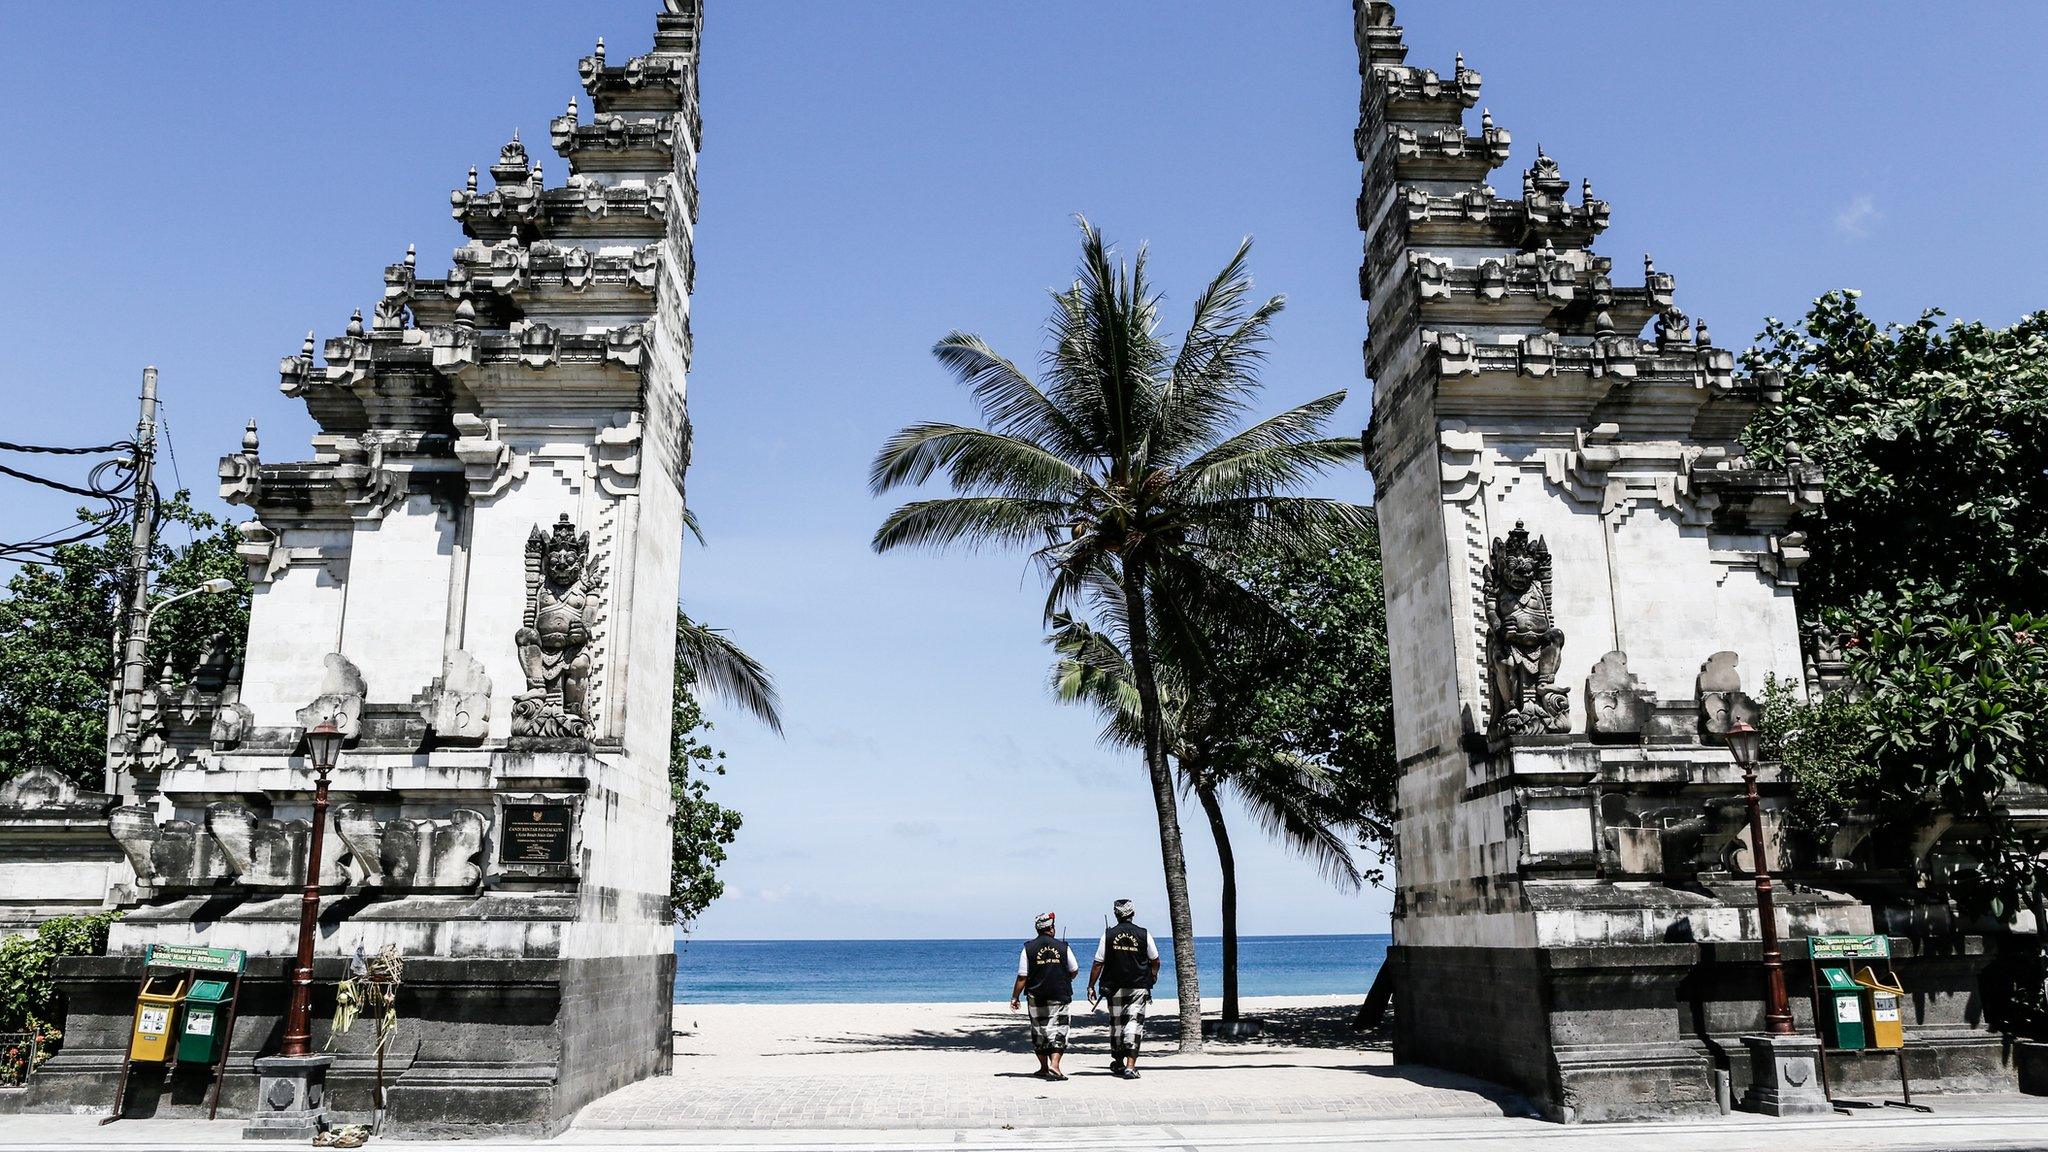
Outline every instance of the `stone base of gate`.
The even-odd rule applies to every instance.
[[[1750,942],[1515,948],[1394,946],[1387,957],[1395,977],[1394,1052],[1397,1062],[1429,1065],[1484,1078],[1512,1088],[1561,1122],[1595,1122],[1702,1116],[1717,1112],[1716,1074],[1726,1073],[1737,1101],[1749,1088],[1749,1059],[1740,1037],[1763,1029],[1760,946]],[[2016,1055],[1987,1018],[1987,990],[1997,986],[1997,942],[1974,936],[1936,943],[1894,937],[1894,966],[1909,989],[1907,1067],[1914,1094],[1950,1092],[2011,1092],[2017,1087]],[[1891,1052],[1828,1053],[1827,1070],[1835,1096],[1867,1100],[1899,1098],[1898,1058]],[[1806,962],[1786,964],[1794,1016],[1801,1033],[1813,1035]],[[1803,953],[1803,943],[1790,941],[1787,955]]]
[[[584,1105],[629,1083],[669,1071],[672,1059],[671,1021],[674,955],[572,959],[407,959],[398,1027],[384,1060],[385,1112],[381,1135],[402,1139],[554,1135],[567,1127]],[[109,956],[60,960],[59,984],[68,1007],[63,1051],[32,1076],[20,1110],[27,1112],[105,1111],[113,1104],[142,970],[140,956]],[[245,1118],[257,1111],[259,1079],[255,1061],[277,1051],[288,994],[286,958],[252,958],[243,985],[220,1101],[221,1117]],[[325,1089],[330,1124],[368,1122],[373,1111],[375,1021],[365,1018],[335,1044]],[[207,1113],[206,1069],[137,1064],[130,1077],[126,1117],[202,1117]],[[335,982],[344,975],[344,959],[323,957],[315,963],[313,1047],[323,1051],[331,1028]]]

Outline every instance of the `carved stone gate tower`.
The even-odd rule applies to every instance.
[[[1365,358],[1376,389],[1367,446],[1384,540],[1400,781],[1394,965],[1398,1057],[1475,1072],[1517,1087],[1562,1116],[1592,1120],[1712,1109],[1715,1066],[1747,1079],[1736,1033],[1759,1030],[1761,983],[1745,963],[1758,937],[1739,775],[1719,734],[1760,696],[1767,677],[1803,684],[1794,594],[1804,553],[1790,517],[1821,500],[1821,476],[1801,464],[1769,470],[1748,463],[1738,438],[1775,381],[1738,375],[1735,359],[1674,304],[1674,279],[1645,258],[1637,280],[1591,250],[1611,210],[1539,148],[1520,176],[1519,197],[1499,196],[1486,180],[1511,157],[1510,133],[1486,111],[1470,124],[1482,81],[1460,58],[1447,73],[1411,64],[1391,3],[1355,0],[1363,91],[1356,149],[1366,168],[1358,220],[1367,237],[1361,285],[1371,313]],[[1870,931],[1870,909],[1818,886],[1799,885],[1779,905],[1786,932]],[[1768,853],[1787,864],[1780,782],[1769,780]]]
[[[696,193],[699,0],[667,0],[648,54],[608,60],[603,41],[579,65],[583,92],[547,128],[568,175],[552,183],[516,134],[482,176],[473,167],[450,201],[467,241],[442,277],[424,275],[411,250],[385,270],[382,298],[323,343],[312,336],[281,364],[281,385],[319,424],[310,461],[264,462],[254,426],[220,470],[223,497],[252,511],[240,547],[256,585],[247,653],[154,693],[146,754],[123,765],[115,790],[145,800],[115,810],[110,824],[132,870],[110,956],[70,971],[71,1031],[61,1056],[36,1077],[37,1107],[106,1105],[125,1038],[142,947],[155,942],[247,948],[253,958],[224,1099],[229,1110],[256,1107],[251,1057],[275,1051],[311,809],[302,731],[330,719],[351,738],[334,777],[317,972],[323,996],[350,954],[396,944],[406,958],[401,1033],[385,1060],[389,1133],[553,1132],[594,1096],[669,1066],[673,938],[668,906],[669,745],[684,476],[691,441],[684,400]],[[327,1087],[336,1110],[367,1109],[371,1028],[341,1040]],[[174,1083],[158,1103],[182,1102]]]

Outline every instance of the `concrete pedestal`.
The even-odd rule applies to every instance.
[[[298,1057],[279,1056],[259,1058],[254,1063],[259,1078],[258,1108],[248,1119],[243,1132],[244,1139],[288,1139],[309,1140],[318,1134],[325,1125],[327,1113],[326,1074],[333,1061],[327,1054]]]
[[[1771,1116],[1825,1115],[1832,1111],[1819,1075],[1820,1041],[1814,1037],[1795,1035],[1766,1035],[1743,1035],[1742,1042],[1749,1053],[1751,1082],[1741,1104],[1744,1110]]]

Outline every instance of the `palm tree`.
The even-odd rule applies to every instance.
[[[1220,601],[1221,563],[1240,547],[1318,548],[1363,523],[1363,510],[1348,503],[1294,495],[1311,477],[1360,455],[1356,439],[1326,439],[1322,428],[1345,397],[1341,390],[1246,427],[1237,427],[1256,393],[1271,321],[1284,305],[1279,296],[1249,307],[1248,240],[1196,299],[1191,321],[1177,348],[1159,334],[1159,300],[1147,284],[1143,251],[1129,266],[1116,261],[1097,230],[1082,219],[1082,262],[1074,286],[1054,294],[1042,386],[976,336],[958,331],[939,341],[933,353],[980,401],[986,428],[931,421],[901,429],[879,451],[869,476],[875,493],[924,482],[943,469],[955,495],[907,503],[888,516],[873,538],[874,548],[1006,545],[1028,546],[1049,581],[1046,617],[1080,606],[1116,606],[1125,620],[1144,760],[1153,793],[1169,905],[1183,1052],[1200,1049],[1200,996],[1183,849],[1150,632],[1155,617],[1177,628],[1187,606]]]
[[[1176,764],[1182,793],[1195,795],[1209,824],[1221,874],[1223,1022],[1239,1021],[1237,899],[1234,852],[1224,812],[1223,795],[1231,792],[1269,835],[1277,838],[1314,863],[1331,882],[1350,892],[1364,884],[1344,834],[1351,819],[1332,796],[1330,771],[1313,760],[1286,749],[1244,744],[1231,717],[1232,693],[1205,674],[1200,655],[1163,644],[1157,665],[1168,746]],[[1056,621],[1051,641],[1060,654],[1053,673],[1053,687],[1060,700],[1091,703],[1105,719],[1104,742],[1135,747],[1141,730],[1130,666],[1118,637],[1062,615]],[[1239,628],[1231,643],[1256,643],[1255,634]],[[1286,626],[1284,621],[1258,621],[1263,627]]]
[[[770,673],[722,630],[698,622],[678,608],[676,631],[676,689],[677,695],[698,684],[730,706],[745,711],[778,735],[783,734],[779,695]],[[681,515],[684,529],[701,545],[707,543],[700,522],[693,510],[686,507]]]
[[[768,671],[722,630],[699,623],[679,609],[677,616],[676,643],[677,693],[685,692],[692,686],[700,686],[725,703],[750,714],[778,735],[783,733],[779,694]]]

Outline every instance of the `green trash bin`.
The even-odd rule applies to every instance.
[[[177,1050],[178,1062],[210,1066],[217,1063],[227,1041],[229,982],[222,980],[200,980],[195,982],[187,996]]]
[[[1819,992],[1818,1030],[1827,1047],[1842,1050],[1860,1050],[1868,1047],[1863,1008],[1863,989],[1844,968],[1822,967],[1822,985]]]

